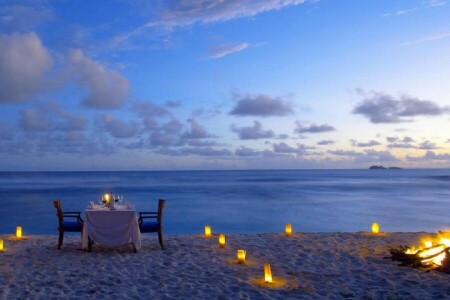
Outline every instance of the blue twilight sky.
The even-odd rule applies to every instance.
[[[9,1],[0,1],[0,170],[161,170],[184,169],[333,168],[366,168],[373,164],[408,167],[450,167],[450,4],[445,0],[189,0]]]

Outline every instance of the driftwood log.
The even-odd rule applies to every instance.
[[[401,266],[406,266],[428,270],[438,269],[446,273],[450,273],[450,247],[447,247],[441,251],[431,255],[425,257],[421,257],[420,254],[425,251],[431,250],[435,248],[442,248],[444,245],[435,245],[435,246],[421,250],[413,254],[407,254],[406,252],[408,248],[407,246],[401,246],[397,248],[388,248],[391,255],[389,258],[394,261],[399,261]],[[438,266],[428,261],[444,253],[445,253],[445,257],[442,262],[441,266]]]

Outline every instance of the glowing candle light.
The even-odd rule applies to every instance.
[[[0,239],[0,252],[4,250],[3,241],[4,240]]]
[[[110,195],[109,193],[105,193],[103,196],[104,201],[106,204],[110,203]]]
[[[244,250],[237,250],[237,255],[238,263],[241,264],[245,262],[246,255],[246,251]]]
[[[426,248],[431,248],[432,246],[432,241],[428,240],[424,242]]]
[[[286,224],[285,227],[285,232],[286,236],[291,236],[292,234],[292,228],[291,224]]]
[[[22,228],[21,226],[17,226],[16,229],[16,236],[17,238],[21,238],[22,236]]]
[[[265,265],[264,263],[264,268],[265,282],[268,283],[272,283],[272,276],[270,264],[266,263]]]
[[[220,234],[219,237],[219,244],[221,248],[224,248],[226,243],[226,239],[224,234]]]
[[[379,224],[377,223],[373,223],[372,226],[372,233],[374,234],[378,234],[379,232]]]
[[[211,231],[211,227],[208,225],[206,225],[204,230],[205,232],[205,237],[211,237],[212,232]]]

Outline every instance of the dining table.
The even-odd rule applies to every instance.
[[[100,205],[90,205],[84,212],[84,220],[82,236],[82,250],[90,250],[90,244],[92,241],[96,244],[109,247],[116,247],[132,243],[136,252],[141,248],[141,236],[138,221],[137,213],[134,207],[125,205],[116,205],[113,209]]]

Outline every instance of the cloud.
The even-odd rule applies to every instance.
[[[151,116],[154,117],[164,117],[162,116],[170,115],[170,112],[165,108],[150,101],[140,101],[142,102],[137,102],[133,103],[132,108],[132,109],[138,116],[143,117]]]
[[[15,33],[11,35],[0,35],[0,103],[17,103],[24,102],[45,91],[49,88],[49,83],[45,77],[45,73],[53,66],[53,61],[48,51],[42,44],[39,38],[34,32],[24,34]]]
[[[112,109],[120,107],[128,96],[129,90],[129,83],[127,79],[117,72],[106,68],[101,64],[86,57],[81,50],[73,50],[69,52],[70,71],[77,83],[87,90],[88,94],[83,100],[82,104],[88,107],[102,109]]]
[[[169,100],[165,102],[165,106],[172,108],[180,107],[181,106],[181,102],[179,101]]]
[[[363,154],[361,152],[357,152],[352,150],[330,150],[327,152],[338,156],[359,156]]]
[[[351,150],[331,150],[327,152],[339,156],[345,156],[351,158],[354,162],[361,163],[370,163],[393,162],[399,160],[388,151],[379,151],[368,149],[363,152],[359,152]]]
[[[220,45],[209,51],[209,58],[212,59],[217,59],[235,53],[240,52],[248,48],[249,44],[245,42],[244,43],[228,44],[226,44]]]
[[[248,157],[261,155],[262,153],[261,151],[257,151],[251,148],[245,147],[246,146],[241,146],[241,147],[235,150],[235,155],[242,157]]]
[[[38,1],[29,1],[30,6],[22,5],[18,5],[16,0],[13,5],[8,5],[0,6],[0,27],[10,31],[19,32],[27,32],[32,31],[41,24],[42,24],[51,20],[54,18],[54,14],[51,8],[47,7]],[[4,4],[5,0],[1,3]]]
[[[60,154],[66,153],[73,154],[81,154],[85,156],[93,154],[109,154],[117,150],[118,145],[110,146],[110,142],[101,131],[97,131],[93,134],[88,135],[87,127],[88,121],[86,117],[80,113],[68,111],[55,101],[49,101],[38,103],[31,107],[25,108],[19,111],[19,116],[17,130],[14,126],[14,134],[11,139],[3,141],[3,145],[0,148],[0,152],[16,155],[33,154],[38,156],[55,153]]]
[[[190,131],[187,132],[182,135],[182,138],[187,139],[201,139],[210,137],[210,136],[202,126],[194,119],[189,119],[188,121],[190,124]]]
[[[427,36],[414,40],[407,41],[402,43],[398,44],[399,47],[421,44],[423,43],[435,41],[443,39],[448,38],[450,37],[450,33],[448,32],[443,32],[445,33],[441,33]]]
[[[242,96],[237,95],[235,96],[237,103],[230,113],[231,115],[246,116],[259,116],[263,117],[276,116],[283,116],[288,115],[293,113],[291,105],[284,100],[279,98],[273,98],[269,96],[260,94],[255,96],[250,95]]]
[[[331,140],[322,140],[318,142],[317,141],[317,145],[331,145],[335,143],[335,141]]]
[[[8,141],[13,140],[14,136],[14,127],[8,122],[1,120],[0,121],[0,141]]]
[[[254,125],[253,126],[245,127],[232,127],[233,132],[234,132],[238,134],[240,139],[243,140],[258,139],[267,138],[271,138],[275,136],[273,131],[271,130],[263,130],[262,127],[261,123],[258,121],[254,121]]]
[[[408,14],[417,10],[419,9],[416,6],[415,8],[407,9],[401,9],[394,12],[389,13],[385,13],[381,16],[383,17],[400,16]]]
[[[297,123],[295,130],[296,133],[320,133],[333,131],[337,130],[332,126],[327,124],[315,125],[317,124],[312,124],[308,126],[304,126],[299,122],[297,120],[296,125]]]
[[[390,143],[386,146],[389,148],[402,148],[407,149],[418,148],[411,143],[414,143],[415,142],[413,138],[406,136],[401,139],[398,137],[386,137],[387,142]]]
[[[23,130],[28,131],[43,131],[43,132],[47,131],[51,129],[50,119],[44,116],[38,111],[34,109],[23,109],[20,113],[20,125]]]
[[[102,122],[106,130],[113,136],[117,138],[130,138],[135,136],[139,131],[139,127],[136,123],[132,122],[127,123],[121,120],[116,118],[110,114],[103,114],[102,118]]]
[[[301,144],[297,144],[297,147],[293,147],[283,142],[281,143],[271,145],[273,146],[273,150],[275,153],[290,154],[303,155],[307,154],[306,150],[311,148],[309,148]]]
[[[352,146],[359,147],[370,147],[380,145],[380,143],[378,141],[372,140],[368,142],[358,142],[355,140],[351,140],[351,142]]]
[[[436,7],[445,5],[448,2],[444,0],[424,0],[423,2],[426,6],[431,7]]]
[[[84,129],[87,123],[86,118],[81,114],[71,113],[65,110],[55,101],[49,101],[40,104],[35,108],[27,108],[20,111],[19,125],[24,131],[31,132],[42,132],[61,131],[65,132],[74,131],[79,131]]]
[[[173,118],[171,118],[170,121],[166,122],[162,127],[163,132],[166,134],[170,135],[179,134],[181,131],[183,126],[182,125],[177,119]]]
[[[352,111],[353,114],[360,114],[366,117],[373,123],[395,123],[411,121],[411,119],[405,117],[426,116],[437,116],[449,112],[449,107],[441,107],[432,101],[424,100],[409,96],[404,95],[397,99],[390,95],[373,91],[370,96],[360,102]]]
[[[170,0],[162,2],[158,9],[158,13],[145,24],[123,35],[117,36],[112,40],[113,44],[119,44],[125,42],[131,38],[145,33],[147,30],[160,28],[167,32],[169,32],[178,27],[190,26],[196,24],[205,24],[223,22],[238,18],[247,17],[252,17],[264,12],[281,9],[288,6],[302,4],[305,0],[234,0],[186,1]]]
[[[179,150],[179,153],[185,155],[193,155],[211,157],[229,156],[233,154],[232,153],[231,151],[227,149],[216,149],[209,147],[194,147],[192,148],[183,148]]]
[[[440,161],[445,161],[450,162],[450,154],[446,153],[441,154],[437,154],[434,152],[429,150],[422,156],[416,157],[406,156],[406,159],[409,161],[427,161],[431,160]]]
[[[424,150],[430,150],[439,149],[439,148],[435,143],[431,143],[433,142],[426,140],[428,141],[425,141],[419,144],[418,148]]]

